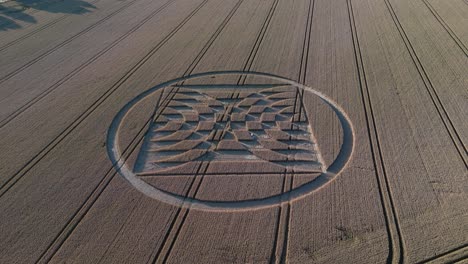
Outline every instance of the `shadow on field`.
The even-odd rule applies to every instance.
[[[82,14],[90,12],[95,8],[95,6],[83,0],[23,0],[9,1],[4,3],[0,0],[0,31],[6,31],[14,29],[18,29],[22,27],[22,24],[29,24],[38,23],[34,15],[39,11],[44,11],[49,13],[70,14]]]

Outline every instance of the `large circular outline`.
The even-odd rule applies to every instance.
[[[118,173],[139,191],[152,198],[175,206],[208,211],[239,211],[252,210],[275,206],[302,198],[315,192],[323,187],[328,183],[335,179],[338,174],[344,169],[350,160],[353,152],[355,143],[354,130],[350,119],[341,107],[335,102],[320,92],[291,80],[271,74],[259,72],[227,71],[215,71],[195,74],[171,80],[160,84],[151,88],[140,94],[127,103],[117,114],[114,118],[109,128],[107,136],[107,149],[108,155]],[[343,144],[337,157],[329,167],[315,179],[301,186],[284,193],[258,199],[238,201],[213,201],[201,200],[187,197],[161,190],[151,185],[140,179],[128,168],[123,159],[118,145],[119,139],[118,131],[122,122],[131,109],[139,102],[145,99],[160,89],[185,80],[199,78],[212,75],[253,75],[271,78],[300,88],[308,91],[316,95],[324,102],[332,108],[340,121],[343,131]]]

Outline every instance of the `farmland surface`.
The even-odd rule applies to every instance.
[[[464,262],[468,256],[468,1],[464,0],[61,0],[22,0],[0,3],[0,263],[427,263]]]

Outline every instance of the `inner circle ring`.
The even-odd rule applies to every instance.
[[[242,211],[258,209],[280,205],[280,204],[293,201],[315,192],[320,189],[328,183],[334,180],[339,173],[344,169],[349,162],[352,156],[355,144],[354,129],[350,119],[343,109],[335,102],[322,93],[311,88],[291,80],[271,74],[258,72],[230,71],[216,71],[195,74],[175,79],[162,83],[147,90],[137,96],[127,103],[117,114],[112,121],[107,134],[107,153],[114,167],[119,174],[138,190],[144,194],[152,198],[175,206],[207,211]],[[343,143],[338,155],[331,165],[315,179],[305,184],[286,192],[268,197],[250,200],[234,201],[212,201],[195,199],[172,193],[159,189],[147,183],[135,175],[135,174],[126,164],[119,147],[119,130],[123,121],[132,108],[134,106],[155,92],[170,85],[190,79],[194,79],[214,75],[235,75],[258,76],[265,77],[291,85],[312,93],[319,97],[324,103],[331,107],[337,116],[342,127],[343,133]]]

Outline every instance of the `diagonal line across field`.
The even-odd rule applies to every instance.
[[[190,208],[179,208],[159,249],[156,250],[155,254],[152,258],[151,263],[165,263],[170,255],[173,247],[184,224],[188,214],[189,214]],[[184,74],[186,76],[191,74],[206,52],[226,26],[237,11],[244,0],[239,0],[212,36],[205,45],[196,58],[188,68]],[[195,174],[191,183],[185,194],[185,197],[191,197],[195,198],[202,183],[207,170],[211,162],[206,162],[202,161],[198,170]],[[178,223],[174,232],[173,229],[177,222]],[[198,183],[194,186],[195,181]]]
[[[276,231],[278,233],[275,235],[274,246],[272,252],[271,263],[285,263],[288,258],[288,245],[289,231],[291,223],[291,210],[292,204],[289,202],[284,205],[281,205],[279,208]],[[309,53],[311,33],[315,0],[311,0],[309,3],[308,13],[306,23],[306,29],[304,35],[304,40],[301,59],[301,65],[298,77],[298,81],[304,84],[305,82],[307,71],[307,62]],[[298,172],[294,172],[288,177],[285,170],[282,191],[284,193],[294,188],[294,176]],[[303,99],[299,91],[298,91],[295,103],[299,100],[303,103]],[[302,113],[301,108],[300,108],[298,113]],[[289,178],[289,183],[286,182]],[[294,109],[296,109],[295,105]]]
[[[27,102],[2,120],[0,120],[0,129],[6,125],[16,117],[31,107],[40,100],[45,97],[81,71],[86,67],[91,64],[97,60],[107,52],[117,45],[122,41],[128,37],[156,15],[176,0],[170,0],[159,8],[147,16],[142,19],[140,23],[139,23],[130,30],[111,43],[85,62],[79,66],[62,78],[42,92]]]
[[[0,46],[0,52],[1,52],[7,49],[12,46],[21,42],[50,27],[71,16],[73,14],[66,14],[58,18],[26,34],[14,40],[7,43],[2,46]],[[95,0],[88,3],[90,4],[92,5],[102,0]],[[40,12],[40,10],[35,10],[31,12],[31,15],[35,13]]]
[[[468,11],[464,0],[261,0],[93,0],[92,11],[69,15],[76,6],[90,6],[86,0],[66,0],[53,3],[40,11],[0,14],[0,26],[18,21],[18,27],[6,27],[0,45],[0,82],[0,259],[1,263],[348,263],[451,263],[467,259],[466,224],[468,194],[466,144],[467,136],[466,49],[467,29],[460,25]],[[32,0],[10,0],[5,6],[26,5]]]
[[[62,230],[55,238],[48,247],[48,249],[42,253],[37,262],[38,263],[48,263],[54,255],[65,241],[72,233],[73,231],[102,193],[116,174],[116,172],[112,168],[108,170],[103,178],[83,203],[81,207],[75,213]],[[139,144],[145,132],[146,126],[143,126],[125,149],[124,148],[123,154],[127,157],[134,151]],[[160,110],[154,113],[146,123],[149,124],[153,118],[157,118],[168,104],[175,93],[171,91],[167,96],[161,99],[162,95],[157,99],[156,106],[161,106]]]
[[[408,38],[408,36],[400,22],[396,13],[391,4],[389,0],[385,0],[385,3],[399,32],[412,59],[427,90],[430,95],[433,102],[437,110],[439,115],[452,139],[453,143],[458,151],[461,158],[465,164],[468,169],[468,152],[466,147],[460,136],[459,131],[455,128],[453,123],[444,106],[441,101],[440,96],[434,87],[431,81],[430,77],[422,64],[412,44]]]
[[[468,49],[465,45],[459,38],[446,22],[443,19],[438,13],[434,7],[432,6],[428,0],[422,0],[424,3],[434,16],[444,28],[447,32],[457,44],[459,48],[463,51],[466,56],[468,56]]]
[[[353,8],[351,0],[347,0],[349,17],[352,33],[355,56],[355,61],[358,71],[359,80],[363,104],[365,108],[366,121],[369,139],[371,143],[371,148],[373,161],[376,171],[377,180],[379,187],[379,193],[382,207],[384,212],[389,244],[389,252],[387,260],[387,263],[404,263],[404,244],[402,234],[400,229],[397,215],[393,200],[392,194],[390,189],[388,177],[385,170],[385,164],[383,163],[382,152],[379,142],[379,136],[376,128],[375,127],[375,118],[373,112],[371,100],[367,85],[367,80],[364,68],[355,21],[354,16]]]
[[[422,261],[417,262],[417,264],[430,263],[457,263],[467,259],[468,257],[468,244],[464,244],[451,250],[424,260]]]
[[[199,6],[187,17],[179,24],[160,42],[136,64],[117,82],[100,96],[96,101],[68,126],[45,147],[30,160],[3,185],[0,188],[0,197],[2,196],[32,168],[36,164],[50,152],[55,147],[94,111],[128,79],[134,73],[154,54],[171,38],[175,35],[180,28],[188,22],[190,18],[194,16],[196,13],[209,0],[206,0]]]
[[[101,24],[113,17],[132,5],[138,2],[140,0],[133,0],[100,20],[88,27],[82,30],[76,34],[72,36],[50,49],[44,52],[35,58],[29,61],[23,65],[16,69],[0,77],[0,85],[6,81],[39,61],[56,51],[62,47],[70,43],[75,39],[79,37],[93,29],[97,27]]]
[[[58,238],[62,236],[64,237],[60,239],[56,239],[53,244],[49,248],[50,253],[45,252],[41,259],[41,260],[46,261],[50,260],[69,235],[73,232],[73,230],[88,211],[115,175],[114,169],[110,169],[109,171],[104,178],[100,185],[96,187],[95,191],[93,193],[83,205],[78,212],[72,219]],[[201,55],[196,57],[195,61],[200,61],[207,49],[214,41],[219,34],[229,21],[242,2],[241,0],[233,9],[213,35],[202,50],[200,52]],[[139,144],[143,138],[143,132],[145,127],[141,127],[140,132],[134,138],[125,150],[131,150],[125,155],[128,156],[131,154]],[[204,1],[190,14],[188,18],[193,16],[207,1]],[[186,73],[187,75],[191,73],[190,66]],[[187,196],[192,188],[193,187],[188,187]],[[190,186],[192,186],[196,178],[195,176]],[[180,211],[177,212],[175,220],[179,215]],[[165,100],[166,104],[171,100]],[[200,163],[200,169],[204,163]],[[204,166],[206,171],[208,164]],[[198,182],[198,186],[202,183],[201,182]],[[185,217],[188,212],[186,209]],[[202,177],[205,173],[201,173]],[[162,108],[159,112],[162,112]],[[136,141],[136,144],[132,143]],[[54,249],[51,252],[50,249]],[[186,19],[185,22],[189,19]]]

